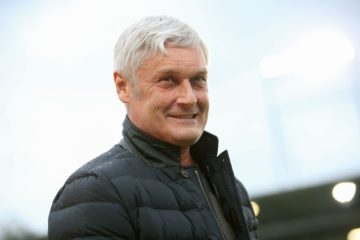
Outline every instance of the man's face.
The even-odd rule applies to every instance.
[[[132,93],[129,98],[127,104],[128,115],[131,121],[139,128],[150,135],[163,141],[182,147],[189,146],[195,143],[200,137],[203,132],[207,120],[209,104],[208,99],[206,60],[203,53],[200,48],[189,48],[167,47],[167,55],[158,54],[146,60],[136,73],[137,79],[136,87],[130,87]]]

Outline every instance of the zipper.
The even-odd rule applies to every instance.
[[[195,170],[194,170],[197,177],[198,181],[200,185],[201,190],[203,194],[204,195],[207,202],[216,221],[221,233],[223,239],[226,240],[225,237],[225,236],[222,229],[218,219],[216,215],[208,198],[202,184],[200,176],[196,168]]]

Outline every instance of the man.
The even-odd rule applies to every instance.
[[[165,16],[146,17],[127,29],[120,37],[115,48],[115,66],[114,79],[119,99],[125,104],[127,116],[123,124],[123,139],[111,149],[85,165],[70,176],[55,198],[49,215],[49,239],[242,239],[257,239],[256,235],[257,221],[255,217],[245,189],[235,178],[226,151],[217,156],[218,139],[204,130],[207,120],[209,107],[207,81],[207,51],[205,45],[193,29],[176,19]]]

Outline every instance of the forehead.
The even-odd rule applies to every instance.
[[[194,48],[172,47],[166,47],[166,54],[159,53],[155,55],[144,61],[142,65],[139,70],[150,70],[153,72],[160,72],[183,71],[206,71],[206,67],[207,65],[205,57],[203,52],[200,47]]]

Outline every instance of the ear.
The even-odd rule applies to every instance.
[[[131,88],[130,90],[130,85],[129,81],[120,74],[116,72],[113,73],[114,78],[114,82],[116,87],[117,94],[120,100],[124,103],[128,103],[130,98],[130,94]]]

